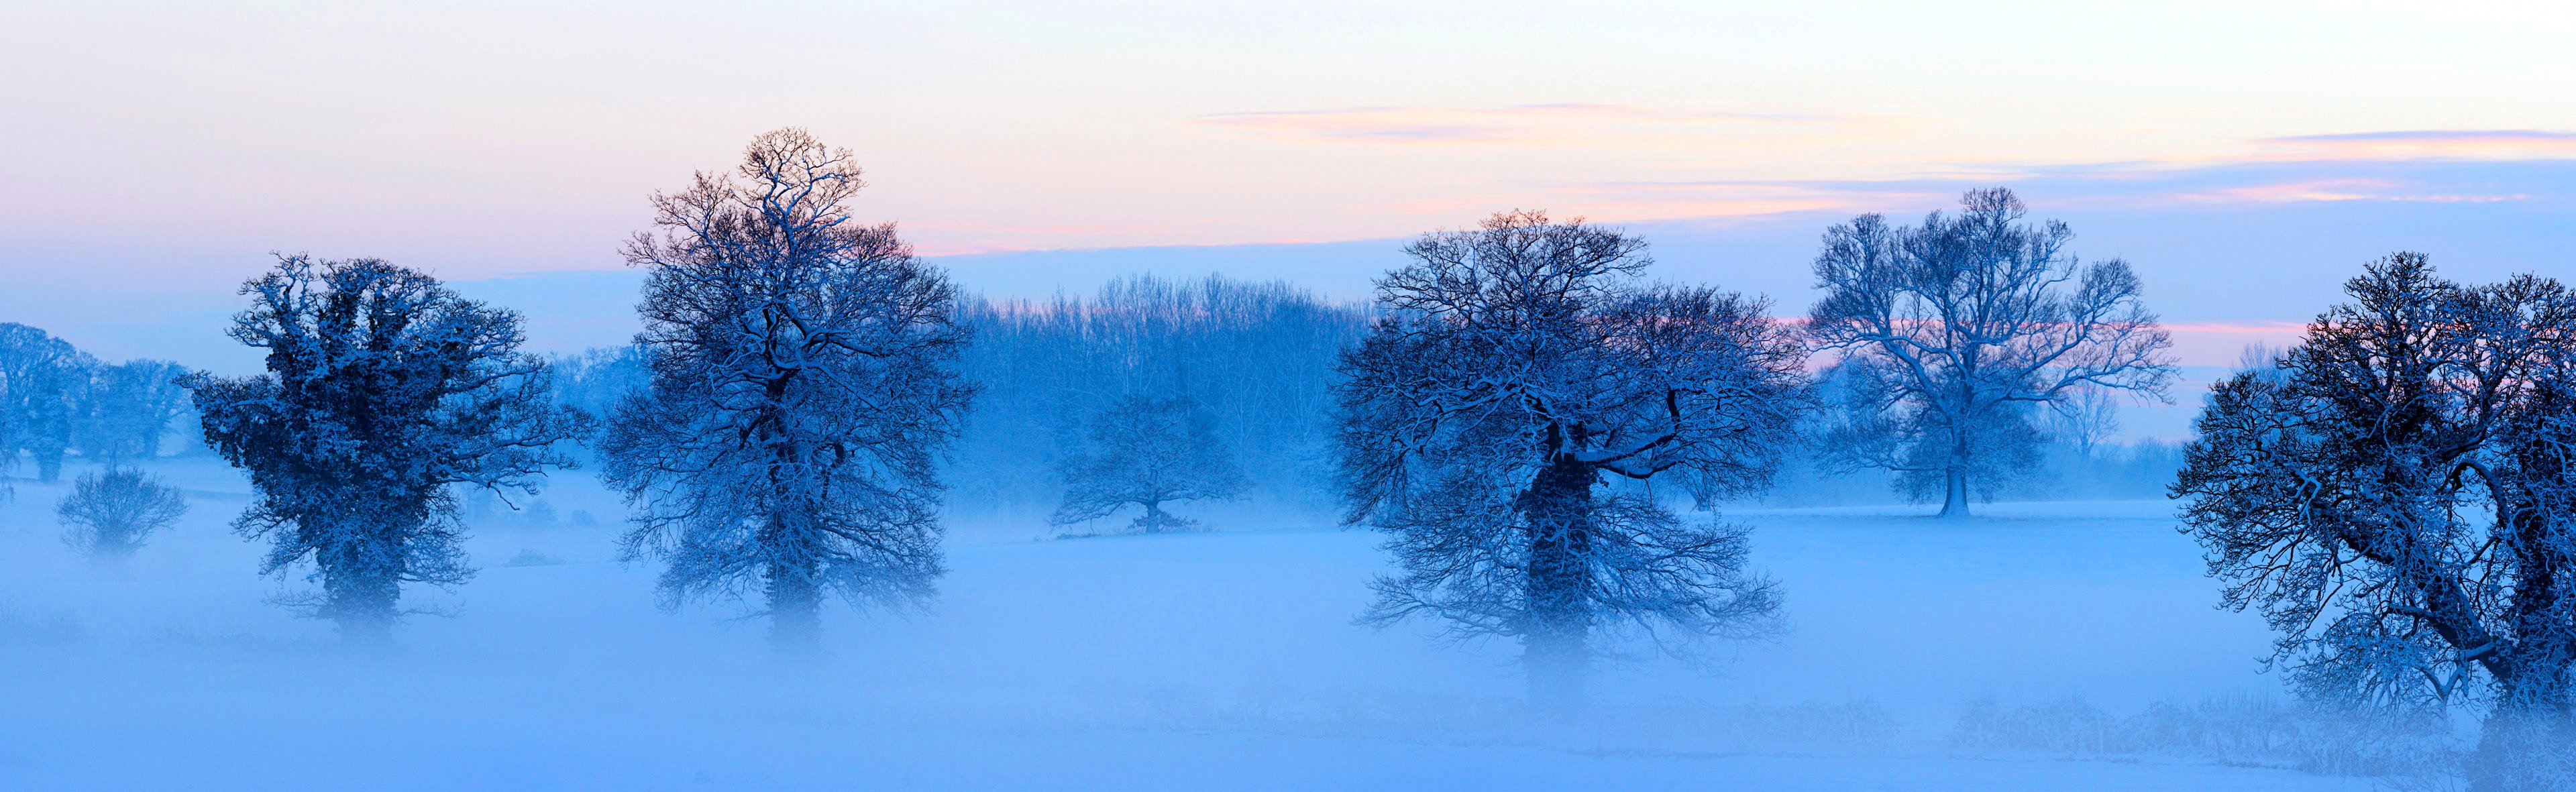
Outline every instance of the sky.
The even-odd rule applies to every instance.
[[[238,365],[215,333],[271,250],[386,257],[518,302],[541,346],[616,343],[632,281],[615,250],[648,221],[647,196],[731,163],[755,133],[795,125],[857,153],[871,183],[855,210],[888,221],[978,292],[1033,295],[1136,271],[1291,278],[1335,297],[1362,298],[1406,237],[1519,207],[1629,226],[1654,243],[1661,276],[1763,292],[1789,313],[1811,300],[1806,264],[1823,227],[1864,211],[1910,219],[1978,186],[2013,186],[2042,215],[2074,223],[2080,255],[2130,259],[2198,363],[2232,359],[2248,328],[2277,336],[2323,307],[2363,260],[2398,249],[2424,249],[2454,277],[2576,273],[2576,59],[2565,55],[2570,6],[2461,3],[999,3],[20,3],[0,18],[0,318],[48,327],[107,357],[151,355]]]

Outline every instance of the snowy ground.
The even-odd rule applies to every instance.
[[[470,545],[484,573],[454,593],[415,597],[456,615],[413,618],[390,653],[341,651],[324,624],[296,619],[261,601],[290,583],[252,577],[258,550],[223,527],[245,498],[240,480],[202,458],[157,468],[191,490],[194,512],[120,571],[95,570],[59,545],[50,509],[65,487],[17,480],[0,527],[0,789],[1257,789],[2246,790],[2371,789],[2372,782],[2182,757],[2075,757],[1961,750],[1948,739],[1968,702],[1987,695],[2007,707],[2080,699],[2116,716],[2162,702],[2276,696],[2278,680],[2255,672],[2269,639],[2257,617],[2214,610],[2215,591],[2163,502],[1997,504],[1973,521],[1931,521],[1901,509],[1747,511],[1730,516],[1756,525],[1756,563],[1784,585],[1794,632],[1708,668],[1655,659],[1605,669],[1592,717],[1568,725],[1525,718],[1508,645],[1440,646],[1423,627],[1380,631],[1350,625],[1380,564],[1373,534],[1298,523],[1178,536],[1006,542],[1026,525],[960,529],[937,610],[907,619],[828,614],[829,660],[804,667],[769,660],[757,624],[733,621],[724,607],[657,612],[650,567],[615,564],[611,525],[481,528]],[[579,508],[612,523],[617,508],[581,479],[548,496],[561,515]]]

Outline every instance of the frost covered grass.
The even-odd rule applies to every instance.
[[[327,625],[263,604],[287,582],[252,577],[261,550],[221,525],[243,502],[240,481],[208,459],[154,465],[190,495],[191,513],[114,575],[102,575],[57,543],[50,508],[67,487],[16,480],[0,526],[0,789],[755,789],[759,788],[1078,789],[2372,789],[2374,779],[2313,774],[2245,753],[2049,749],[2053,721],[2015,716],[2078,697],[2120,724],[2169,702],[2278,700],[2279,681],[2254,672],[2268,638],[2258,618],[2211,609],[2215,594],[2161,503],[1995,504],[1971,521],[1933,521],[1901,508],[1730,512],[1753,528],[1753,566],[1781,581],[1790,632],[1697,668],[1659,660],[1606,665],[1589,708],[1567,719],[1529,713],[1509,643],[1439,645],[1424,624],[1377,630],[1353,626],[1384,563],[1374,533],[1331,529],[1323,519],[1228,519],[1208,533],[1029,542],[1038,525],[959,525],[935,606],[908,619],[827,611],[825,659],[805,666],[772,660],[758,625],[719,605],[666,614],[653,609],[653,567],[615,564],[614,525],[541,527],[497,518],[467,539],[480,575],[451,594],[419,589],[406,604],[454,610],[454,617],[411,617],[383,651],[345,650]],[[557,509],[619,514],[609,496],[578,475],[559,476],[546,497]],[[1979,698],[1990,697],[2017,742],[1954,743]],[[563,563],[510,566],[523,553]]]
[[[1966,755],[1993,756],[2034,755],[2066,758],[2189,761],[2241,766],[2289,768],[2322,775],[2405,777],[2440,773],[2456,748],[2450,725],[2437,717],[2409,717],[2296,704],[2279,698],[2227,696],[2188,702],[2157,702],[2126,716],[2115,715],[2077,697],[2007,708],[1988,696],[1971,702],[1948,738],[1952,749]]]

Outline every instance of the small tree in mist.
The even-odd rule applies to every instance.
[[[2308,326],[2304,342],[2214,386],[2172,495],[2184,501],[2186,529],[2208,550],[2209,573],[2226,581],[2225,602],[2235,608],[2258,607],[2281,635],[2275,655],[2309,696],[2403,706],[2485,705],[2490,709],[2470,776],[2480,790],[2558,789],[2575,782],[2568,757],[2576,684],[2576,295],[2554,280],[2525,276],[2489,286],[2465,286],[2436,278],[2422,254],[2402,253],[2372,263],[2346,286],[2352,302],[2324,313]]]
[[[1802,411],[1803,353],[1794,331],[1764,315],[1765,302],[1707,288],[1649,285],[1637,276],[1650,262],[1642,241],[1613,230],[1519,212],[1494,215],[1477,230],[1428,234],[1405,249],[1415,261],[1377,281],[1384,318],[1342,362],[1339,464],[1350,519],[1383,529],[1402,574],[1377,581],[1378,599],[1366,618],[1381,625],[1415,615],[1439,616],[1454,636],[1511,636],[1520,641],[1534,699],[1562,704],[1576,699],[1597,633],[1626,626],[1667,637],[1756,635],[1771,628],[1778,601],[1770,583],[1746,572],[1746,530],[1725,524],[1685,522],[1649,496],[1602,487],[1607,478],[1676,480],[1708,502],[1765,486]]]
[[[181,381],[193,393],[208,444],[251,478],[255,499],[233,524],[244,536],[272,542],[262,572],[273,574],[307,561],[322,591],[287,603],[336,622],[342,635],[353,640],[383,638],[396,620],[403,582],[454,585],[471,576],[459,544],[462,530],[450,484],[534,493],[544,466],[570,464],[555,446],[580,431],[582,416],[547,403],[549,371],[542,361],[516,351],[522,341],[517,314],[464,299],[424,274],[372,259],[322,261],[282,255],[276,268],[242,287],[254,305],[235,317],[231,337],[266,352],[266,374],[233,378],[194,374]]]
[[[2164,355],[2170,341],[2140,300],[2138,278],[2118,259],[2084,264],[2061,250],[2073,234],[2063,223],[2025,224],[2026,207],[2007,189],[1967,192],[1959,214],[1930,213],[1918,227],[1892,227],[1879,214],[1864,215],[1828,230],[1813,269],[1826,296],[1812,307],[1808,330],[1815,345],[1838,352],[1833,377],[1845,384],[1844,420],[1824,437],[1823,447],[1842,464],[1898,470],[1909,490],[1942,492],[1944,516],[1966,516],[1972,487],[2035,464],[2039,411],[2088,392],[2123,391],[2161,398],[2173,372]]]
[[[957,431],[973,391],[953,370],[969,335],[950,320],[957,292],[940,270],[918,259],[890,225],[860,225],[845,205],[864,184],[848,150],[827,148],[799,129],[761,134],[750,146],[734,178],[701,172],[686,190],[654,197],[660,234],[639,234],[625,249],[629,264],[649,269],[640,311],[651,386],[623,401],[600,445],[607,480],[635,507],[625,553],[669,560],[659,583],[665,608],[700,597],[737,598],[756,591],[766,602],[774,642],[785,651],[810,651],[818,640],[819,609],[825,596],[892,607],[929,599],[942,570],[934,455]]]
[[[1356,306],[1338,305],[1283,281],[1249,282],[1216,276],[1186,281],[1136,275],[1112,280],[1091,297],[1059,294],[1048,300],[968,300],[959,306],[960,322],[973,330],[975,342],[960,358],[960,371],[979,385],[975,412],[944,471],[957,491],[951,507],[1003,509],[1061,502],[1060,460],[1081,446],[1090,421],[1129,393],[1191,398],[1210,417],[1212,434],[1253,482],[1249,490],[1290,509],[1329,499],[1333,367],[1338,353],[1366,332],[1368,313]]]
[[[1192,529],[1196,522],[1164,512],[1164,505],[1176,501],[1237,498],[1250,482],[1212,430],[1210,417],[1191,399],[1130,396],[1094,417],[1088,430],[1089,449],[1065,459],[1059,469],[1069,488],[1049,523],[1059,526],[1101,518],[1133,504],[1144,509],[1132,526],[1145,534]]]
[[[57,514],[66,529],[61,539],[75,551],[103,562],[116,563],[131,555],[153,533],[168,527],[186,513],[187,505],[181,493],[158,478],[131,468],[112,468],[105,471],[82,474],[75,483],[73,492],[58,503]]]

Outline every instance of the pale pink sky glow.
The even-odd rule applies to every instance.
[[[1639,106],[1567,103],[1480,108],[1384,107],[1212,114],[1192,120],[1210,130],[1295,142],[1418,145],[1505,144],[1574,148],[1691,147],[1708,145],[1713,137],[1736,135],[1793,135],[1809,143],[1820,137],[1858,134],[1897,123],[1808,116],[1786,116],[1707,110],[1678,110]]]
[[[866,220],[896,220],[921,252],[935,255],[1142,248],[1195,250],[1188,267],[1235,268],[1225,245],[1400,239],[1512,208],[1693,231],[1657,248],[1688,274],[1751,284],[1796,305],[1816,232],[1858,211],[1911,219],[1974,186],[2012,185],[2044,216],[2079,215],[2085,256],[2128,256],[2193,318],[2299,319],[2316,305],[2260,306],[2188,278],[2254,276],[2329,290],[2374,246],[2422,247],[2481,272],[2554,267],[2576,186],[2576,104],[2532,99],[2576,95],[2576,61],[2555,57],[2576,8],[2524,7],[2504,26],[2471,9],[2404,3],[1842,3],[1726,6],[1701,2],[1317,2],[1297,8],[1224,0],[1149,8],[1110,2],[814,3],[169,4],[35,0],[0,10],[0,218],[0,272],[19,284],[109,283],[132,292],[222,294],[279,250],[385,257],[458,279],[619,268],[618,243],[650,220],[646,199],[700,169],[725,169],[756,132],[796,124],[857,152],[872,184],[856,207]],[[976,262],[999,283],[1088,289],[1105,262],[1072,271],[1022,255]],[[1339,295],[1363,292],[1368,264],[1298,267],[1291,252],[1266,253],[1264,275],[1302,276]],[[2318,237],[2319,227],[2374,230]]]

